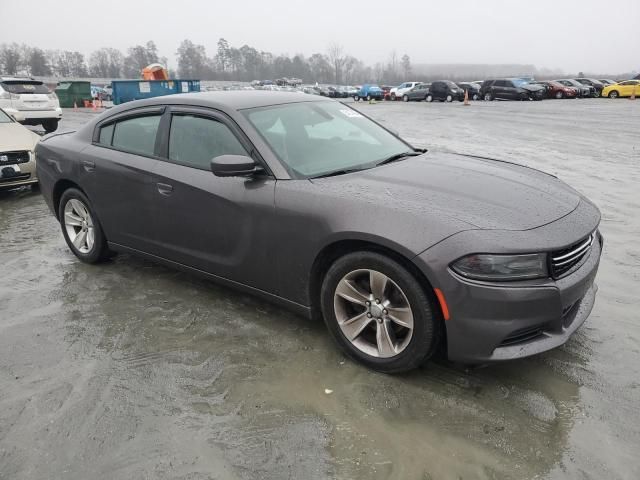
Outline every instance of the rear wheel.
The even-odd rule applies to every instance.
[[[448,94],[445,99],[447,103],[448,102],[452,102],[453,100],[453,96],[449,94]]]
[[[82,261],[86,263],[97,263],[108,258],[111,253],[108,249],[107,242],[99,222],[86,196],[79,189],[71,188],[63,193],[60,201],[58,214],[64,238],[72,252]]]
[[[408,95],[404,94],[402,98],[404,102],[408,102],[409,100],[409,99]]]
[[[564,95],[562,91],[558,91],[557,93],[556,91],[555,98],[557,99],[561,99],[565,96]]]
[[[395,93],[391,93],[391,100],[394,101],[396,100],[396,95]]]
[[[614,99],[619,97],[619,92],[615,90],[611,90],[613,91],[609,92],[608,97]]]
[[[331,334],[347,355],[373,369],[387,373],[395,373],[413,369],[425,361],[436,351],[440,341],[441,325],[432,295],[425,291],[410,272],[397,262],[381,254],[370,252],[354,252],[338,259],[330,268],[323,281],[321,293],[321,304],[324,320]]]
[[[359,96],[354,96],[353,98],[356,102],[360,100]]]
[[[474,93],[472,96],[472,100],[476,101],[479,100],[480,97],[479,96],[477,93]]]
[[[42,125],[44,129],[46,134],[56,131],[58,127],[59,121],[58,119],[49,119],[42,122]]]
[[[425,101],[430,103],[433,102],[433,95],[429,94],[428,94],[425,99]]]
[[[371,95],[367,95],[366,99],[368,100],[366,101],[371,101],[372,99]]]
[[[493,94],[491,92],[487,92],[486,94],[485,92],[484,99],[486,101],[493,101],[494,99]]]

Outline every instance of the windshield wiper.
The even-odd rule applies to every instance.
[[[322,174],[312,177],[310,178],[313,179],[323,178],[342,175],[359,171],[366,170],[365,168],[355,168],[351,169],[344,169],[333,171],[328,173]]]
[[[379,166],[403,159],[403,158],[417,156],[422,154],[422,152],[412,151],[406,151],[408,152],[404,152],[396,154],[395,154],[377,163],[376,166]]]

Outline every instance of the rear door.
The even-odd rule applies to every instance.
[[[109,241],[146,252],[152,234],[150,221],[152,209],[152,172],[157,165],[157,154],[159,145],[157,136],[163,109],[156,107],[129,111],[98,125],[95,131],[92,144],[83,151],[80,163],[80,184],[90,199]]]
[[[210,109],[186,107],[172,107],[163,121],[164,153],[154,172],[153,198],[154,250],[164,258],[267,291],[274,291],[276,286],[269,269],[264,267],[270,263],[269,232],[275,223],[274,210],[275,179],[267,174],[250,177],[217,177],[210,170],[210,161],[215,157],[226,154],[247,155],[261,162],[248,140],[231,120],[221,113]]]

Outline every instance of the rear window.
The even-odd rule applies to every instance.
[[[114,129],[112,140],[112,147],[129,152],[149,156],[154,156],[156,136],[161,117],[160,115],[137,117],[117,122]],[[105,128],[105,137],[108,136],[108,128]],[[101,130],[101,137],[103,132]]]
[[[10,93],[17,94],[45,94],[50,93],[49,89],[41,82],[33,81],[4,81],[0,83],[0,84],[4,90]]]

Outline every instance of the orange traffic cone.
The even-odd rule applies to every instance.
[[[470,105],[468,93],[468,90],[465,90],[464,99],[464,105],[468,106],[469,105]]]

